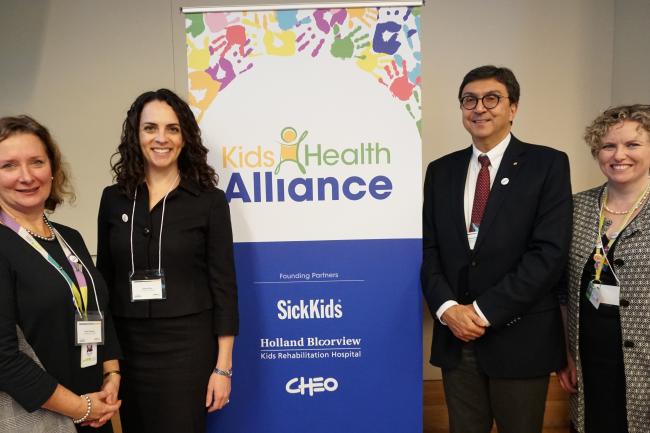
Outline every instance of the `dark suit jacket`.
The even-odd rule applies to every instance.
[[[472,151],[471,147],[445,156],[429,164],[424,186],[422,283],[424,295],[432,314],[447,300],[455,300],[461,304],[468,304],[475,300],[491,324],[484,336],[474,341],[480,367],[489,377],[520,378],[542,376],[563,367],[565,360],[563,330],[555,286],[566,264],[571,232],[571,192],[568,157],[564,153],[547,147],[523,143],[513,136],[505,152],[493,184],[474,250],[470,250],[467,238],[463,206],[466,177]],[[459,362],[463,342],[455,337],[449,328],[435,319],[430,363],[443,368],[454,368]]]
[[[109,289],[111,311],[116,318],[160,318],[179,317],[202,312],[211,309],[213,313],[213,326],[215,335],[237,335],[239,323],[237,287],[234,264],[232,232],[228,202],[220,189],[201,190],[196,182],[182,178],[179,187],[170,192],[165,205],[165,210],[161,252],[167,299],[161,300],[131,302],[129,275],[131,271],[131,257],[130,234],[133,198],[126,195],[117,184],[105,188],[101,199],[98,220],[98,244],[97,267],[104,277]],[[136,270],[156,269],[158,264],[159,243],[163,204],[161,199],[150,211],[148,189],[144,183],[138,187],[138,193],[133,224],[133,255]]]

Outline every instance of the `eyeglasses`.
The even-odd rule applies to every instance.
[[[469,95],[464,96],[460,99],[461,107],[467,110],[472,110],[476,108],[479,100],[486,109],[493,109],[499,104],[500,100],[504,98],[509,99],[509,96],[503,96],[495,94],[487,94],[480,98],[475,96]]]

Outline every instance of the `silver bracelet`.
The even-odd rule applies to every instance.
[[[220,375],[225,377],[232,378],[233,373],[232,369],[226,370],[222,370],[218,368],[215,368],[214,371],[217,375]]]
[[[77,419],[73,419],[73,424],[78,424],[82,423],[87,420],[91,412],[92,408],[92,403],[91,398],[87,395],[85,394],[80,397],[83,397],[86,401],[86,412],[82,417]]]

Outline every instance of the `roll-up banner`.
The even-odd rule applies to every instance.
[[[201,127],[211,163],[220,175],[219,184],[229,199],[234,233],[241,325],[236,343],[230,404],[208,418],[208,431],[223,433],[363,432],[414,433],[422,431],[422,359],[419,269],[421,258],[421,90],[420,7],[291,8],[275,10],[192,12],[185,10],[189,95],[189,101]]]

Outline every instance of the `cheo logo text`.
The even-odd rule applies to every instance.
[[[312,378],[298,377],[289,380],[286,384],[285,388],[288,394],[293,394],[308,395],[312,398],[315,393],[326,392],[333,392],[337,390],[339,385],[337,379],[330,377],[331,378],[316,377]]]

